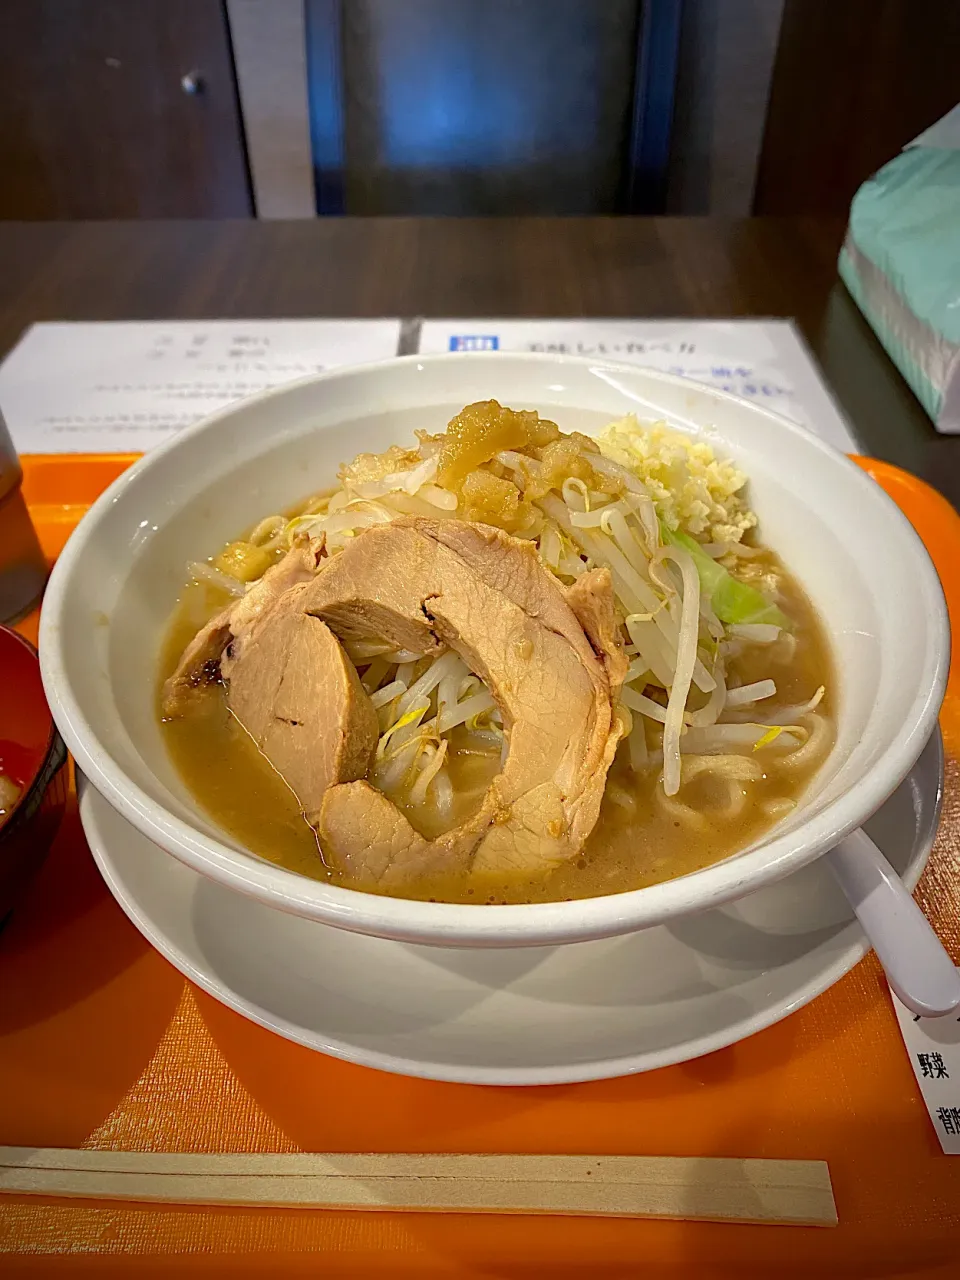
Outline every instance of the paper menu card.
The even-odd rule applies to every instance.
[[[44,323],[34,324],[0,366],[0,408],[19,452],[144,452],[183,427],[236,400],[328,368],[388,358],[397,354],[400,320],[309,319],[305,320],[246,320]]]
[[[856,439],[829,393],[813,360],[790,320],[668,320],[644,319],[574,320],[451,319],[423,321],[420,337],[420,353],[480,350],[538,351],[624,360],[688,377],[757,401],[797,421],[843,452],[857,451]]]
[[[0,408],[20,452],[130,452],[147,450],[180,428],[242,397],[329,368],[395,356],[400,339],[400,319],[324,319],[42,323],[32,326],[0,367]],[[418,346],[422,353],[456,350],[540,350],[622,359],[681,374],[762,402],[790,416],[842,450],[855,450],[856,442],[791,322],[780,320],[523,320],[457,319],[423,321]]]

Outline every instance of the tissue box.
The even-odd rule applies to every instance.
[[[839,273],[883,345],[941,432],[960,433],[960,106],[925,133],[863,185],[852,202],[846,238],[839,260]]]

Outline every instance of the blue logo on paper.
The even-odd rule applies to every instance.
[[[449,340],[449,348],[450,352],[463,351],[482,351],[499,350],[499,339],[497,335],[452,335]]]

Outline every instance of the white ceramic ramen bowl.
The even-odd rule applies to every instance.
[[[793,423],[757,405],[671,376],[613,363],[563,357],[499,354],[405,358],[336,372],[259,395],[185,430],[132,467],[96,503],[71,538],[51,576],[41,619],[40,648],[45,689],[58,726],[84,773],[111,805],[160,847],[206,876],[284,911],[362,933],[448,946],[548,945],[626,933],[716,906],[773,882],[823,854],[876,811],[909,771],[933,731],[944,690],[949,652],[948,620],[938,577],[920,540],[893,502],[855,465]],[[706,439],[748,473],[762,539],[776,550],[804,585],[827,628],[835,659],[839,706],[837,744],[796,811],[755,846],[703,870],[638,891],[579,901],[513,906],[476,906],[418,902],[360,893],[298,876],[244,850],[202,811],[167,756],[155,713],[159,649],[190,560],[204,559],[256,520],[333,481],[339,463],[358,452],[409,441],[416,426],[437,432],[464,403],[493,397],[511,406],[536,408],[568,430],[593,431],[629,411]]]

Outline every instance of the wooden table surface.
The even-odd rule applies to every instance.
[[[795,316],[866,450],[928,480],[960,507],[960,441],[939,436],[839,283],[834,266],[844,227],[832,219],[585,219],[336,219],[290,222],[0,223],[0,353],[12,346],[26,325],[40,320],[367,316],[678,317]]]

